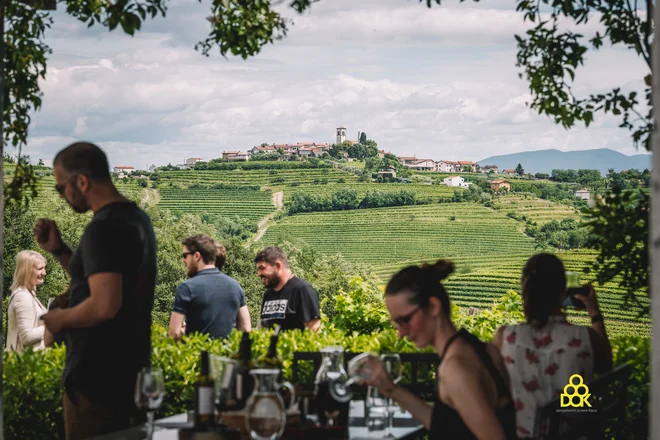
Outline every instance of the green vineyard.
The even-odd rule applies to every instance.
[[[392,183],[367,183],[359,182],[348,185],[344,184],[331,183],[319,185],[299,185],[286,187],[284,191],[284,200],[285,202],[292,197],[294,193],[299,192],[317,195],[327,196],[341,190],[349,189],[354,190],[358,193],[358,197],[362,198],[369,191],[395,192],[404,191],[414,192],[417,196],[418,200],[426,202],[437,202],[442,198],[451,197],[455,191],[462,191],[465,189],[454,187],[450,187],[443,185],[426,185],[414,184]]]
[[[185,189],[163,187],[160,191],[159,207],[173,212],[186,213],[220,215],[229,217],[238,216],[257,222],[275,209],[272,200],[272,192],[250,189]]]
[[[274,188],[293,185],[314,184],[320,184],[325,181],[329,183],[337,183],[341,178],[344,183],[350,184],[356,182],[358,178],[355,174],[333,168],[311,169],[300,168],[302,169],[254,170],[226,170],[162,171],[157,173],[163,187],[170,182],[178,186],[187,187],[192,184],[196,183],[210,186],[219,183],[238,186],[266,186],[274,189],[274,191],[282,190]]]
[[[542,224],[546,223],[552,220],[560,221],[565,218],[572,218],[577,221],[581,218],[572,205],[561,204],[551,201],[539,198],[533,195],[527,195],[511,194],[513,195],[499,196],[495,197],[492,202],[493,208],[501,210],[505,213],[513,211],[528,220]]]
[[[263,237],[263,242],[268,243],[292,237],[305,242],[323,253],[341,253],[350,261],[373,264],[389,264],[393,262],[429,258],[492,255],[507,253],[519,254],[524,251],[531,253],[533,248],[532,240],[517,230],[518,222],[478,204],[468,203],[449,203],[445,204],[303,214],[285,218],[270,228]]]

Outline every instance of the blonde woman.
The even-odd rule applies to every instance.
[[[16,257],[16,267],[11,288],[11,294],[8,309],[8,324],[6,348],[11,351],[21,351],[28,346],[38,350],[44,348],[44,324],[39,318],[47,311],[36,296],[36,286],[43,284],[46,273],[46,259],[36,251],[25,250],[18,253]]]

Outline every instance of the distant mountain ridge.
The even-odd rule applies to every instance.
[[[519,162],[527,173],[551,173],[552,169],[598,169],[604,176],[610,168],[619,171],[630,169],[635,169],[642,171],[647,168],[651,170],[651,154],[640,154],[629,156],[610,149],[598,149],[571,151],[562,151],[555,149],[532,151],[493,156],[478,161],[478,165],[498,165],[500,172],[504,169],[515,169]]]

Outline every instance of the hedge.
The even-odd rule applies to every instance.
[[[29,349],[19,354],[6,354],[3,372],[4,394],[4,432],[6,440],[21,439],[63,439],[62,391],[60,381],[64,359],[64,347],[59,346],[48,350],[35,352]],[[190,405],[192,397],[192,385],[197,373],[199,354],[202,348],[219,355],[227,355],[237,350],[240,334],[236,331],[225,341],[213,340],[197,335],[186,337],[182,343],[175,342],[167,337],[165,328],[155,325],[152,333],[153,355],[153,365],[163,368],[167,392],[162,406],[156,416],[160,418],[184,412]],[[290,377],[292,355],[293,351],[317,351],[326,345],[339,345],[350,351],[360,352],[370,350],[396,352],[418,351],[410,341],[398,337],[392,328],[373,334],[346,333],[328,326],[323,335],[315,335],[308,332],[293,331],[281,333],[278,348],[283,361],[285,377]],[[626,362],[632,363],[633,371],[629,391],[627,439],[646,438],[648,429],[649,350],[650,338],[630,336],[620,337],[612,337],[612,343],[616,365]],[[257,330],[252,332],[254,357],[266,351],[270,334],[269,330]]]

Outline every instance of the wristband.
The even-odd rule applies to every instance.
[[[592,316],[591,319],[592,324],[594,324],[600,322],[604,322],[604,318],[602,314],[599,313],[599,314]]]

